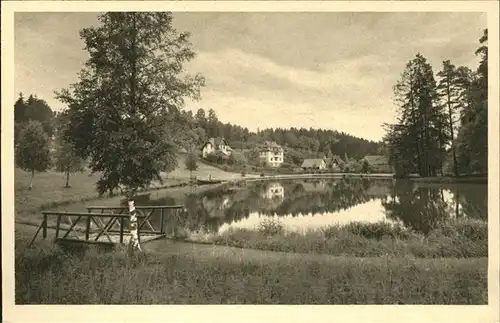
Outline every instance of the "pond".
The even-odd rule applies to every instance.
[[[386,221],[401,224],[423,234],[427,234],[435,224],[444,219],[466,217],[487,221],[488,214],[487,203],[487,184],[423,184],[410,181],[386,179],[366,179],[345,178],[333,179],[262,181],[247,182],[239,185],[227,185],[198,194],[188,194],[181,200],[173,198],[167,194],[153,193],[145,198],[137,200],[137,205],[159,205],[184,204],[188,213],[182,221],[184,226],[193,231],[207,231],[211,233],[220,233],[231,228],[240,228],[255,229],[263,219],[273,217],[279,220],[286,230],[300,232],[336,224],[346,224],[353,221],[368,222]]]

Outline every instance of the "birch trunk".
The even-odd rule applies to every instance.
[[[31,176],[30,180],[29,189],[30,190],[32,189],[34,174],[34,170],[31,171]]]
[[[137,213],[135,207],[135,203],[133,199],[129,198],[128,202],[130,219],[129,217],[130,223],[130,237],[128,249],[130,253],[132,253],[136,251],[142,251],[140,245],[138,237],[138,232]]]

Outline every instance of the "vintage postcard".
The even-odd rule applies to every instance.
[[[8,322],[159,321],[177,322],[224,321],[345,321],[499,322],[499,216],[498,5],[494,2],[384,2],[294,2],[160,2],[9,1],[2,4],[2,220],[4,321]]]

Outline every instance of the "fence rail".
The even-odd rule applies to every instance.
[[[88,206],[86,212],[74,212],[48,211],[42,212],[43,219],[29,245],[33,244],[38,235],[42,232],[43,239],[46,239],[48,234],[48,221],[49,217],[56,217],[55,236],[55,241],[59,242],[62,241],[95,244],[123,244],[125,235],[130,234],[129,218],[128,207],[120,206],[115,207],[99,206]],[[173,214],[178,218],[180,211],[184,210],[183,205],[167,205],[163,206],[137,206],[136,210],[138,222],[138,233],[139,241],[144,240],[144,242],[160,238],[165,236],[165,217]],[[66,221],[64,227],[62,221]]]

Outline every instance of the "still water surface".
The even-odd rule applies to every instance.
[[[226,186],[199,194],[190,194],[182,201],[177,201],[163,193],[159,192],[137,201],[137,205],[152,205],[185,204],[188,214],[183,220],[183,225],[194,231],[207,231],[213,233],[220,233],[232,228],[240,228],[255,229],[265,217],[275,217],[289,231],[301,232],[330,225],[345,224],[355,221],[368,222],[386,221],[401,224],[414,230],[426,234],[438,222],[449,218],[468,217],[487,221],[487,184],[419,184],[409,181],[354,179],[315,179],[313,180],[293,180],[249,182],[239,186]]]

